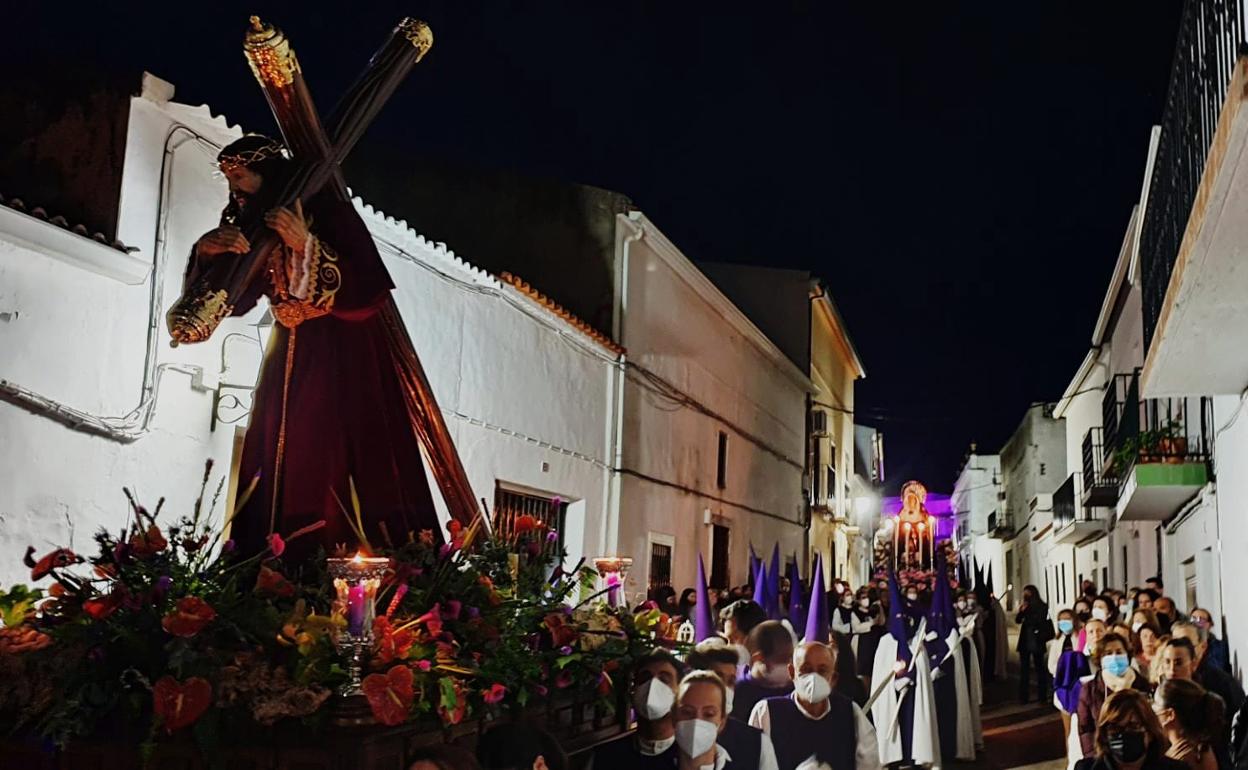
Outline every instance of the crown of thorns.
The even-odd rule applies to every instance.
[[[286,157],[284,148],[281,144],[275,142],[263,145],[257,148],[221,156],[218,160],[218,167],[223,174],[232,169],[243,167],[248,167],[265,160],[276,157]]]

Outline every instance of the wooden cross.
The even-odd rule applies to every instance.
[[[327,134],[307,87],[295,51],[283,32],[253,16],[244,43],[244,53],[271,109],[286,144],[298,165],[276,205],[293,208],[295,201],[307,199],[330,182],[345,200],[347,190],[341,178],[340,165],[408,72],[432,47],[432,32],[426,23],[406,17],[396,26],[326,121],[332,130]],[[172,345],[204,341],[230,312],[241,295],[263,271],[268,255],[278,242],[276,234],[260,222],[253,231],[245,233],[253,248],[238,259],[217,263],[206,272],[200,285],[183,297],[168,313]]]
[[[276,205],[293,208],[295,201],[308,199],[329,183],[346,200],[346,188],[341,177],[340,164],[410,70],[432,47],[432,33],[426,23],[406,17],[396,26],[324,124],[318,115],[291,43],[281,31],[253,16],[244,43],[244,52],[296,163],[296,170]],[[414,431],[452,517],[467,527],[480,518],[479,508],[436,399],[403,323],[391,299],[380,312],[394,348],[395,376],[399,381]],[[167,315],[173,344],[204,341],[230,312],[245,289],[261,276],[270,251],[279,243],[276,234],[261,222],[247,236],[252,251],[236,260],[214,261],[195,287],[189,287]]]

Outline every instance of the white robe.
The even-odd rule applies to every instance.
[[[911,753],[912,760],[917,764],[938,765],[940,761],[940,747],[930,666],[924,645],[920,643],[913,651],[913,666],[906,674],[912,684],[899,691],[890,682],[871,709],[879,747],[880,762],[885,765],[903,760],[904,752],[898,714],[903,698],[915,698]],[[872,681],[883,683],[888,677],[897,662],[897,642],[890,634],[881,637],[874,662]]]
[[[981,707],[983,702],[983,689],[982,676],[977,647],[973,635],[968,635],[967,640],[970,645],[969,665],[970,673],[970,681],[969,685],[972,720],[972,727],[976,747],[982,749],[984,746]]]
[[[953,671],[957,705],[956,760],[974,761],[976,754],[976,739],[975,728],[978,705],[972,703],[963,651],[961,644],[962,637],[957,628],[951,630],[946,642],[947,647],[952,651]]]

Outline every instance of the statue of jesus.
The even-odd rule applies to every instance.
[[[335,193],[330,185],[292,209],[273,206],[294,167],[281,143],[261,135],[247,135],[227,146],[218,155],[219,168],[228,181],[230,196],[219,225],[197,240],[185,275],[183,293],[195,291],[199,277],[216,260],[238,259],[251,248],[243,232],[263,221],[282,241],[272,252],[266,268],[232,308],[231,315],[245,315],[264,294],[278,323],[261,368],[241,457],[240,488],[258,476],[258,485],[234,517],[230,535],[241,553],[252,554],[266,548],[270,533],[284,535],[325,520],[318,537],[304,537],[291,544],[288,560],[309,556],[320,544],[328,552],[358,550],[362,535],[374,548],[405,543],[410,534],[428,529],[441,536],[414,421],[410,418],[405,381],[395,373],[402,356],[415,353],[396,342],[396,318],[390,294],[394,286],[367,229],[351,203]],[[352,484],[358,493],[363,530],[358,532],[352,510]]]

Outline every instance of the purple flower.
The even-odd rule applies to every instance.
[[[222,548],[222,554],[226,554],[231,553],[236,549],[236,542],[232,539],[228,539],[223,543]]]
[[[569,655],[573,653],[573,648],[569,645],[565,645],[559,648],[559,652],[563,655]]]
[[[164,596],[172,586],[172,578],[167,575],[163,575],[154,583],[154,592],[158,598]]]
[[[546,541],[553,544],[557,542],[559,538],[559,535],[557,531],[552,529],[548,533],[546,537]]]
[[[446,559],[453,551],[453,547],[449,544],[443,544],[439,549],[439,559]]]
[[[445,619],[458,620],[460,615],[462,604],[460,601],[451,599],[447,601],[442,613],[442,614]]]
[[[473,620],[477,619],[479,617],[480,613],[479,609],[474,606],[468,606],[464,611],[466,614],[468,619]]]

